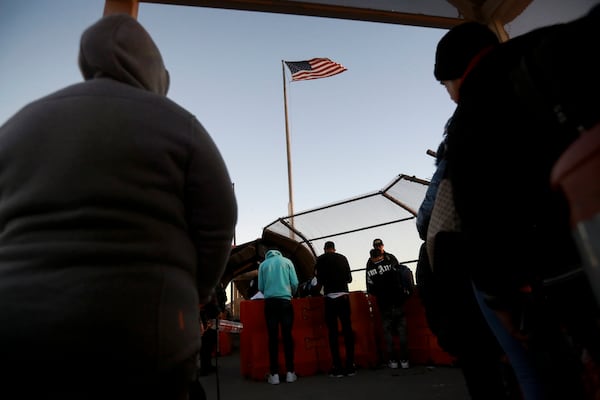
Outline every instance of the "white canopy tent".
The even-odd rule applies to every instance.
[[[385,245],[385,250],[393,254],[414,271],[421,241],[416,230],[415,223],[416,214],[427,189],[428,181],[402,174],[397,176],[382,189],[337,202],[279,218],[264,228],[262,238],[240,245],[233,249],[224,279],[228,282],[232,280],[243,281],[253,274],[267,249],[275,247],[294,262],[301,283],[313,276],[315,258],[323,252],[324,243],[330,240],[335,243],[337,251],[348,257],[353,273],[353,282],[350,290],[364,290],[366,286],[363,272],[374,238],[381,238]],[[242,293],[244,284],[240,282],[239,288]]]

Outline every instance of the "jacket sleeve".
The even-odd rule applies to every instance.
[[[315,264],[314,270],[314,274],[317,280],[317,284],[322,285],[324,284],[324,277],[322,273],[320,273],[320,258],[318,257]]]
[[[427,230],[431,216],[439,184],[444,175],[446,162],[445,160],[441,160],[431,180],[425,195],[425,197],[418,211],[416,219],[416,225],[419,236],[422,240],[426,240],[427,236]]]
[[[385,255],[384,256],[389,259],[393,267],[397,267],[399,264],[399,262],[397,258],[393,254],[389,253],[385,253]]]
[[[347,283],[351,283],[353,279],[351,269],[347,258],[344,255],[345,268],[346,266],[347,273],[347,277],[346,281]]]
[[[290,283],[292,291],[292,296],[296,294],[298,287],[299,283],[297,275],[293,263],[290,262]]]
[[[367,293],[372,294],[373,292],[373,283],[372,279],[368,276],[370,262],[368,261],[366,265],[365,275],[366,289]]]
[[[205,302],[224,272],[231,248],[235,225],[237,220],[237,206],[231,181],[224,161],[218,149],[212,139],[198,121],[193,117],[190,141],[191,152],[187,170],[185,186],[185,210],[189,233],[196,251],[197,258],[196,281],[200,302]]]

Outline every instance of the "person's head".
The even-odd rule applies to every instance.
[[[374,248],[370,250],[370,257],[372,261],[377,261],[384,256],[383,255],[381,248]]]
[[[498,37],[485,25],[475,22],[465,22],[450,29],[441,39],[438,43],[436,50],[434,72],[435,79],[445,86],[452,100],[457,102],[459,89],[463,78],[473,60],[485,50],[491,48],[499,43]]]
[[[158,48],[149,34],[136,19],[126,14],[114,14],[103,17],[84,31],[80,39],[79,67],[85,81],[97,78],[108,78],[162,95],[166,95],[169,85],[169,76]]]
[[[335,246],[334,242],[330,241],[326,241],[324,245],[324,251],[327,252],[335,252]]]
[[[379,249],[383,254],[384,248],[384,244],[382,240],[378,238],[377,238],[373,240],[373,249]]]
[[[281,257],[282,255],[278,248],[271,248],[267,250],[265,254],[265,259],[273,257]]]

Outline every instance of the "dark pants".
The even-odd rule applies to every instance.
[[[348,294],[335,298],[325,297],[325,318],[328,329],[329,337],[329,345],[334,368],[340,369],[342,365],[340,356],[338,340],[338,318],[341,323],[345,346],[346,354],[346,366],[351,368],[354,364],[354,337],[351,324],[350,313],[350,302]]]
[[[498,400],[523,399],[512,368],[508,363],[502,361],[499,357],[495,357],[482,349],[475,346],[472,351],[464,352],[458,360],[458,365],[462,371],[471,400]]]
[[[292,335],[292,331],[294,315],[293,307],[290,300],[273,298],[265,299],[265,306],[264,310],[267,327],[270,368],[270,374],[279,374],[279,331],[280,325],[283,343],[286,367],[288,372],[294,372],[294,345]]]
[[[389,359],[397,361],[400,360],[409,360],[407,325],[407,320],[402,306],[391,306],[385,309],[380,310],[382,319],[384,335],[388,352]],[[400,346],[399,350],[395,349],[394,337],[397,337]]]
[[[218,333],[216,329],[209,328],[204,331],[202,338],[202,343],[200,353],[201,373],[209,373],[213,369],[212,362],[212,354],[218,350],[217,347]]]
[[[421,246],[417,268],[417,279],[419,283],[419,295],[425,309],[428,326],[437,338],[440,346],[447,352],[456,357],[463,374],[468,391],[472,400],[494,400],[520,398],[513,371],[511,366],[501,362],[504,352],[486,321],[478,304],[465,263],[465,254],[470,254],[469,248],[465,247],[463,234],[442,232],[437,235],[435,242],[435,274],[430,265],[425,242]]]

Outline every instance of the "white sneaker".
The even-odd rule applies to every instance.
[[[276,385],[280,384],[279,376],[278,374],[274,374],[272,375],[268,375],[268,377],[267,382],[272,385]]]
[[[295,382],[297,379],[297,374],[296,376],[295,372],[287,372],[286,377],[286,382],[289,383]]]
[[[408,369],[409,367],[409,361],[407,360],[402,360],[400,364],[403,369]]]
[[[398,367],[398,362],[394,360],[390,360],[388,364],[388,367],[391,369],[397,369]]]

